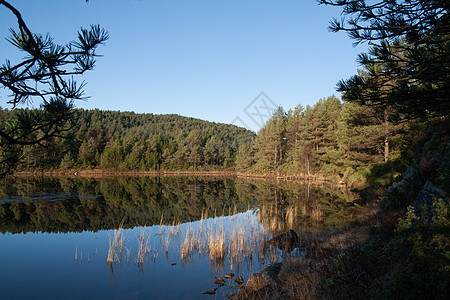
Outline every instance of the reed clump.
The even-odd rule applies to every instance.
[[[192,228],[190,228],[186,231],[186,235],[184,240],[181,246],[180,253],[181,259],[184,260],[188,259],[195,251],[199,249],[199,243],[197,237],[195,236]]]
[[[138,243],[137,254],[134,261],[139,265],[152,259],[156,260],[158,253],[164,253],[168,262],[170,256],[175,255],[185,264],[190,262],[194,255],[204,255],[210,258],[211,264],[219,266],[229,261],[230,266],[240,268],[243,263],[249,263],[251,267],[254,259],[263,264],[277,262],[282,257],[279,249],[270,247],[267,243],[274,233],[282,231],[285,227],[275,223],[280,223],[279,219],[273,217],[274,226],[267,229],[267,222],[260,222],[262,213],[269,217],[278,214],[281,210],[271,205],[257,211],[249,210],[244,213],[238,213],[236,207],[229,209],[229,213],[236,213],[231,216],[217,216],[217,211],[214,212],[214,217],[208,218],[208,210],[202,210],[200,221],[183,224],[174,220],[171,225],[163,225],[163,214],[159,224],[150,228],[148,233],[143,227],[137,238]],[[109,246],[107,258],[108,263],[121,262],[123,249],[128,250],[128,260],[130,251],[125,246],[123,229],[118,228],[109,239]],[[291,206],[286,208],[285,217],[290,223],[295,224],[297,209]],[[150,245],[159,239],[159,245]],[[226,213],[223,209],[222,214]]]
[[[120,257],[124,248],[124,235],[121,227],[118,228],[120,229],[114,230],[113,236],[109,235],[108,234],[109,242],[109,246],[107,258],[107,263],[111,263],[115,261],[120,263]]]
[[[142,229],[139,236],[138,241],[138,252],[136,260],[137,263],[143,263],[148,253],[150,253],[151,249],[149,245],[149,239],[150,235],[146,235],[144,229]]]
[[[224,236],[224,232],[223,228],[220,229],[218,233],[212,232],[210,232],[208,240],[208,244],[209,248],[207,251],[209,252],[211,260],[215,259],[216,260],[220,260],[224,258],[225,243]]]
[[[266,256],[273,260],[278,259],[277,255],[263,254],[269,250],[264,244],[269,240],[269,235],[264,228],[248,214],[235,215],[226,219],[222,217],[217,217],[210,219],[202,218],[199,222],[199,226],[191,227],[186,230],[183,242],[180,244],[179,253],[181,260],[188,261],[194,253],[209,255],[211,262],[216,263],[223,262],[227,259],[231,264],[236,263],[240,264],[245,261],[251,261],[254,256],[260,258],[263,263]]]

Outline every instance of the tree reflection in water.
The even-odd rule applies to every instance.
[[[208,259],[214,272],[223,271],[225,264],[238,272],[241,268],[252,269],[254,262],[261,265],[274,263],[282,259],[284,255],[301,256],[311,252],[313,241],[305,242],[306,235],[316,230],[334,229],[351,219],[354,208],[349,208],[346,202],[352,200],[352,194],[329,186],[316,186],[287,182],[251,181],[232,178],[208,177],[116,177],[99,179],[73,178],[14,178],[7,180],[0,190],[0,232],[18,233],[23,232],[73,232],[107,230],[118,230],[110,235],[107,261],[113,278],[116,265],[133,262],[144,272],[144,264],[164,258],[170,266],[176,261],[186,267],[197,260]],[[267,244],[268,239],[290,229],[295,230],[300,236],[299,248],[288,254]]]

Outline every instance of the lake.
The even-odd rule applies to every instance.
[[[354,210],[346,204],[355,197],[348,192],[330,186],[258,180],[247,180],[230,177],[114,177],[98,179],[78,178],[10,178],[3,180],[0,189],[0,284],[3,299],[220,299],[240,289],[235,279],[240,275],[245,282],[252,274],[260,271],[269,265],[287,258],[286,253],[268,244],[269,239],[290,229],[295,230],[301,239],[304,234],[335,230],[351,219]],[[211,295],[203,293],[217,286],[215,279],[230,273],[235,274]],[[308,250],[297,248],[288,254],[290,257],[307,255]]]

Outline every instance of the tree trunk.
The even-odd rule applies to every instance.
[[[274,169],[276,169],[278,164],[277,159],[278,150],[276,146],[275,148],[274,155]]]
[[[310,175],[310,168],[309,159],[310,158],[306,157],[305,161],[307,169],[308,179]]]
[[[385,128],[384,147],[384,162],[387,163],[388,163],[389,159],[389,130],[388,113],[387,108],[385,108],[384,113],[384,124]]]
[[[389,141],[388,136],[385,136],[384,147],[384,162],[387,163],[388,163],[389,159]]]

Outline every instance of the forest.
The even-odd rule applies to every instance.
[[[100,168],[106,170],[140,170],[151,171],[155,170],[214,169],[228,169],[233,167],[236,154],[240,146],[251,142],[255,136],[253,132],[231,125],[214,123],[196,119],[174,115],[137,114],[130,112],[88,110],[78,109],[73,112],[62,137],[53,137],[40,144],[22,146],[15,149],[21,153],[17,170],[82,169]],[[13,119],[13,115],[20,115],[22,119],[33,112],[29,110],[2,110],[0,119],[6,121],[1,123],[7,125],[9,120]]]
[[[308,179],[315,176],[322,176],[346,184],[359,194],[357,198],[333,209],[340,216],[348,207],[367,208],[357,221],[347,224],[345,233],[351,241],[335,254],[310,265],[317,276],[304,279],[302,272],[293,272],[297,286],[286,298],[295,298],[297,291],[308,291],[314,285],[314,294],[305,293],[305,299],[448,299],[450,283],[450,213],[449,209],[450,181],[450,66],[448,52],[450,48],[449,3],[443,0],[376,1],[318,0],[320,4],[342,8],[342,15],[330,22],[330,31],[347,33],[356,45],[367,42],[369,51],[356,57],[360,67],[354,76],[339,81],[336,89],[341,98],[332,95],[322,99],[312,106],[288,108],[279,107],[258,133],[231,125],[219,124],[176,115],[159,115],[109,111],[74,109],[74,101],[82,98],[82,90],[69,79],[63,80],[69,64],[74,64],[75,72],[82,73],[93,68],[96,47],[108,39],[107,32],[95,26],[75,43],[80,50],[72,53],[73,45],[62,51],[50,41],[45,45],[22,24],[21,32],[10,37],[14,44],[35,58],[12,67],[8,63],[0,67],[0,84],[12,94],[9,102],[13,107],[37,96],[42,103],[39,109],[0,110],[0,177],[17,171],[60,170],[162,171],[167,170],[212,171],[232,171],[238,174],[271,177],[280,184],[280,178],[292,176]],[[0,215],[12,220],[4,226],[17,232],[27,231],[34,222],[49,232],[60,230],[44,224],[52,209],[76,213],[73,220],[55,220],[64,230],[83,230],[82,223],[90,218],[82,201],[75,202],[73,206],[62,203],[48,206],[26,203],[2,205]],[[116,191],[138,202],[127,202],[134,214],[143,210],[146,217],[157,223],[161,207],[156,205],[142,209],[138,199],[165,201],[161,182],[156,182],[157,196],[148,198],[123,190]],[[122,203],[114,201],[114,189],[93,183],[92,188],[106,197],[90,202],[92,210],[107,217],[107,201],[113,207],[121,207]],[[227,191],[234,200],[237,193],[244,204],[251,203],[246,199],[257,196],[275,203],[285,200],[278,196],[289,192],[270,194],[276,188],[270,188],[258,196],[256,189],[244,187]],[[96,231],[103,226],[107,228],[120,219],[113,215],[111,223],[101,225],[95,217],[90,220]],[[185,190],[179,189],[175,198],[184,199]],[[354,240],[357,233],[365,234],[366,240]],[[201,195],[206,199],[215,199],[214,192]],[[259,298],[274,292],[261,290],[262,294],[252,297]],[[194,215],[199,215],[199,205],[193,205]],[[138,180],[129,185],[140,190]],[[37,91],[36,82],[45,86]],[[74,60],[65,60],[68,55],[74,55]],[[52,76],[60,76],[60,80],[51,80]],[[227,185],[225,180],[217,185]]]
[[[278,176],[293,174],[308,176],[315,174],[330,176],[348,183],[365,185],[372,173],[379,169],[387,171],[385,176],[391,177],[399,175],[405,168],[405,158],[411,155],[410,146],[411,138],[424,124],[420,122],[412,122],[394,123],[385,117],[385,112],[350,102],[343,102],[335,96],[330,96],[319,100],[313,107],[309,106],[304,107],[300,105],[286,112],[280,107],[273,116],[258,133],[253,143],[244,145],[239,150],[236,160],[237,169],[241,171],[261,173],[267,173]]]
[[[399,174],[406,169],[405,159],[411,155],[411,137],[416,135],[425,125],[421,122],[404,122],[399,125],[384,118],[384,113],[356,103],[343,102],[334,95],[320,100],[313,106],[298,106],[287,111],[280,107],[257,134],[243,128],[174,115],[137,114],[128,112],[75,109],[63,137],[49,138],[42,143],[17,147],[21,162],[17,165],[17,171],[38,170],[100,169],[117,171],[124,170],[156,171],[161,170],[228,170],[251,174],[266,174],[274,176],[294,175],[301,176],[320,174],[353,184],[365,184],[370,173],[376,169],[389,169],[386,180]],[[2,110],[0,118],[4,120],[12,119],[12,115],[29,115],[31,110]]]

